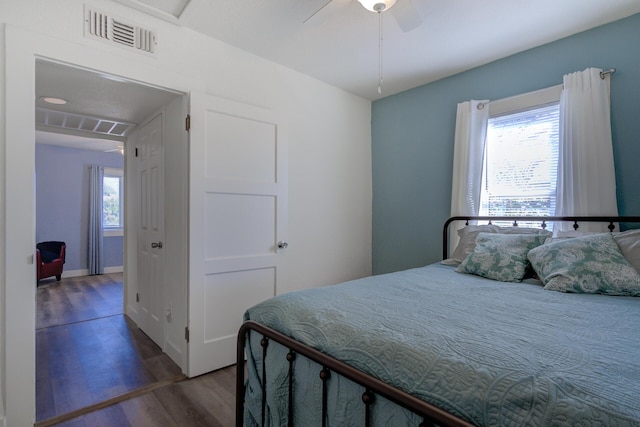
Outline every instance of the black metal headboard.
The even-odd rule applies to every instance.
[[[527,222],[540,223],[540,228],[546,228],[548,222],[573,222],[573,227],[576,231],[579,227],[579,223],[590,222],[608,223],[608,228],[611,232],[615,230],[615,223],[640,223],[640,216],[454,216],[446,220],[443,227],[443,259],[447,258],[449,254],[448,248],[449,240],[449,228],[452,223],[458,221],[465,221],[465,225],[469,225],[469,221],[486,221],[490,224],[494,221],[511,221],[513,226],[518,226],[518,222]]]

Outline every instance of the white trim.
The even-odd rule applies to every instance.
[[[107,176],[113,176],[122,177],[124,176],[122,168],[118,168],[104,167],[104,175]]]
[[[163,350],[173,361],[180,360],[184,359],[183,353],[180,345],[177,345],[169,339],[167,338],[165,347]],[[183,366],[179,366],[184,373],[187,370]]]
[[[62,277],[63,278],[76,277],[85,276],[89,274],[89,270],[87,269],[82,269],[80,270],[63,270]]]
[[[560,102],[560,96],[563,88],[562,84],[558,85],[501,99],[489,102],[489,116],[492,117],[501,115],[507,113],[514,113],[521,110],[525,110],[534,107],[547,104],[556,103]]]
[[[106,237],[113,237],[122,236],[124,235],[123,228],[104,228],[103,231],[103,236]]]
[[[2,387],[6,422],[12,426],[31,426],[35,421],[35,296],[36,270],[31,262],[35,251],[35,205],[34,188],[35,129],[33,116],[35,109],[34,91],[35,69],[33,36],[22,31],[16,26],[6,25],[4,37],[4,84],[5,105],[11,107],[4,110],[4,142],[4,177],[11,177],[12,185],[4,185],[4,198],[3,202],[4,216],[3,257],[4,279],[2,335],[4,356]]]
[[[156,17],[175,25],[180,25],[179,21],[179,17],[182,13],[188,4],[188,1],[178,15],[177,17],[171,13],[149,5],[142,3],[138,0],[114,0],[117,2],[132,8]]]
[[[67,278],[85,276],[89,275],[89,269],[80,269],[78,270],[69,270],[63,271],[62,276],[63,278]],[[123,266],[115,266],[111,267],[104,267],[104,273],[106,274],[123,272]]]

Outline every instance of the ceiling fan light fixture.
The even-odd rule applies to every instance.
[[[382,12],[390,8],[395,4],[396,0],[358,0],[364,8],[370,11],[375,12]]]

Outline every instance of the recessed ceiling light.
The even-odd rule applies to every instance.
[[[61,105],[67,104],[68,101],[64,99],[60,98],[52,97],[41,97],[40,99],[45,102],[50,104]]]

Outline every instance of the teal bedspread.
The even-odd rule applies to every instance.
[[[244,316],[275,329],[477,425],[488,426],[640,426],[640,298],[569,294],[543,290],[539,282],[505,283],[457,273],[451,267],[435,264],[425,267],[357,280],[338,285],[281,295],[252,307]],[[320,381],[317,367],[300,357],[295,363],[296,426],[320,425]],[[284,349],[270,345],[268,354],[267,419],[271,426],[287,425],[287,370]],[[363,425],[364,415],[360,398],[362,389],[343,379],[332,378],[329,392],[330,426]],[[260,381],[262,358],[257,334],[253,333],[247,347],[248,375],[245,410],[245,426],[260,420]],[[377,425],[392,426],[418,425],[420,419],[378,398],[373,415]]]

